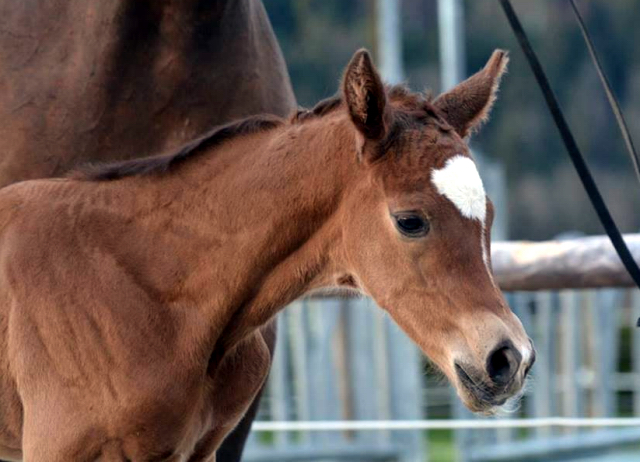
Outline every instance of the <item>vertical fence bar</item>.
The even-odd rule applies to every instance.
[[[409,420],[422,418],[422,409],[423,409],[421,356],[417,348],[390,318],[385,318],[385,330],[388,341],[387,348],[391,398],[391,410],[393,419],[405,419]],[[412,431],[392,432],[392,440],[402,451],[401,462],[423,462],[425,458],[424,443],[421,431],[414,430]]]
[[[373,330],[376,341],[374,343],[373,347],[375,354],[375,359],[374,366],[376,373],[377,383],[380,388],[379,392],[378,413],[383,419],[391,419],[390,386],[391,378],[389,372],[388,358],[386,353],[388,341],[384,325],[385,321],[385,313],[378,309],[375,309],[374,314]],[[385,430],[385,437],[389,439],[390,433]]]
[[[440,88],[442,92],[450,89],[460,82],[465,74],[465,48],[463,24],[464,24],[464,12],[461,0],[438,0],[438,22],[441,70],[441,83]]]
[[[393,84],[400,83],[404,78],[402,59],[402,32],[400,24],[400,17],[401,13],[400,4],[400,0],[377,0],[376,10],[377,14],[376,22],[377,24],[377,41],[378,57],[380,64],[380,69],[383,79],[387,82]]]
[[[347,359],[351,376],[349,381],[351,410],[354,419],[361,420],[374,420],[383,418],[380,407],[378,394],[380,380],[377,375],[375,364],[376,360],[376,350],[374,346],[378,340],[375,335],[374,326],[374,317],[376,308],[369,299],[361,298],[348,301],[349,305],[346,315],[347,343]],[[356,433],[356,441],[376,446],[388,440],[386,433],[370,431],[361,431]]]
[[[553,296],[552,292],[539,292],[535,294],[537,311],[536,328],[532,329],[537,356],[536,362],[532,370],[533,389],[531,398],[532,406],[532,415],[539,418],[550,417],[555,407],[554,379],[555,357],[555,352],[556,325],[554,313]],[[542,427],[534,430],[535,438],[542,439],[550,436],[550,428]]]
[[[615,390],[613,384],[613,378],[616,372],[618,345],[617,338],[618,325],[616,313],[619,307],[622,293],[618,290],[604,289],[595,293],[595,305],[591,308],[595,311],[594,322],[595,327],[592,338],[595,344],[594,371],[594,415],[599,416],[615,416]]]
[[[273,420],[288,420],[292,417],[291,406],[292,391],[291,386],[291,379],[288,373],[290,340],[286,319],[289,315],[289,311],[280,314],[277,319],[278,331],[278,341],[270,374],[269,383],[270,399],[269,403],[271,416]],[[274,442],[276,446],[281,447],[289,445],[291,438],[291,432],[276,432],[274,435]]]
[[[305,331],[308,338],[307,381],[309,388],[307,396],[311,420],[341,420],[341,407],[332,352],[333,337],[337,330],[340,311],[340,300],[336,299],[315,300],[311,299],[304,301],[307,322]],[[342,434],[338,432],[312,432],[311,440],[319,444],[336,444],[342,440]]]
[[[303,306],[302,302],[296,302],[287,308],[290,312],[288,327],[291,338],[292,371],[294,376],[293,387],[296,399],[295,402],[296,416],[298,420],[310,420],[311,414],[309,408],[309,403],[310,399],[307,373],[308,367],[307,362],[308,356],[307,349],[307,338],[305,334],[305,323],[304,319],[307,311]],[[301,432],[300,437],[300,443],[304,444],[309,441],[309,432]]]
[[[562,361],[562,407],[563,415],[569,417],[577,417],[582,415],[582,392],[578,377],[579,371],[581,364],[580,326],[581,326],[579,309],[580,311],[581,298],[579,292],[566,290],[560,293],[562,324],[562,336],[561,341],[562,349],[561,353]],[[568,433],[575,433],[575,428],[569,428],[565,430]]]

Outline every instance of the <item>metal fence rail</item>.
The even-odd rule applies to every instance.
[[[251,430],[258,432],[320,431],[345,431],[360,430],[364,431],[383,430],[396,430],[479,429],[518,428],[565,427],[576,428],[585,427],[589,428],[606,427],[634,427],[640,429],[640,417],[624,418],[584,418],[551,417],[547,418],[493,419],[480,420],[472,419],[448,419],[414,420],[333,421],[255,421]]]

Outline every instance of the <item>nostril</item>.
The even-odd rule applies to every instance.
[[[511,377],[511,364],[509,350],[506,346],[493,352],[488,361],[487,371],[492,381],[496,383],[506,383]]]
[[[521,360],[521,355],[508,340],[496,348],[489,356],[487,360],[487,372],[490,378],[495,384],[504,385],[510,382],[519,368]]]

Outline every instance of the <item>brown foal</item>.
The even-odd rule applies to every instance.
[[[483,70],[433,101],[400,87],[384,87],[366,51],[358,51],[345,71],[341,96],[324,101],[309,111],[300,111],[288,121],[263,115],[220,127],[173,154],[90,169],[63,180],[37,180],[11,185],[0,193],[0,457],[28,461],[215,461],[215,451],[226,434],[236,425],[265,380],[271,358],[266,325],[283,306],[313,290],[343,286],[373,297],[453,382],[464,402],[473,410],[489,414],[519,392],[535,356],[530,341],[491,277],[489,248],[492,208],[463,139],[486,118],[508,58],[496,50]]]

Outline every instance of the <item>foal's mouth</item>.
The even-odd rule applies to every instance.
[[[501,386],[485,382],[473,368],[468,366],[464,367],[456,361],[455,368],[459,382],[466,393],[468,399],[465,400],[467,405],[472,411],[487,414],[494,414],[498,407],[503,406],[508,400],[514,396],[519,388],[513,381],[505,385]]]

